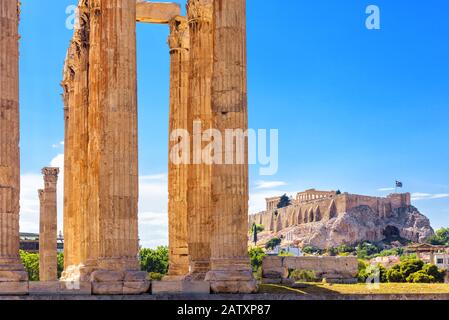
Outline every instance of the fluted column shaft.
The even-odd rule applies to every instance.
[[[58,279],[57,272],[57,183],[59,171],[59,168],[45,168],[41,171],[44,176],[44,190],[39,190],[40,206],[40,223],[39,246],[39,275],[40,281],[55,281]]]
[[[88,171],[90,228],[92,232],[89,238],[92,250],[90,258],[97,259],[97,268],[108,270],[138,270],[138,236],[137,208],[138,202],[138,157],[137,134],[137,95],[136,72],[136,0],[95,0],[89,2],[91,19],[90,28],[89,77],[89,112],[88,119],[89,147],[88,151],[89,165]]]
[[[65,155],[64,206],[65,270],[86,263],[89,246],[89,236],[90,216],[87,210],[88,201],[86,201],[88,190],[87,176],[88,172],[88,161],[87,156],[89,135],[87,126],[89,103],[88,72],[89,68],[89,46],[90,14],[88,6],[85,2],[80,1],[78,8],[78,18],[73,37],[68,50],[64,71],[64,79],[62,85],[64,89],[65,119]],[[65,272],[62,278],[70,278],[70,274]]]
[[[181,277],[187,275],[189,271],[189,259],[187,231],[187,186],[189,167],[189,163],[174,163],[177,155],[171,154],[179,142],[176,130],[186,130],[188,127],[188,110],[187,106],[188,100],[189,66],[189,33],[187,21],[185,17],[176,17],[170,23],[170,35],[168,39],[170,50],[170,99],[169,132],[170,137],[169,142],[169,166],[168,171],[169,201],[168,205],[169,225],[169,278],[176,277]]]
[[[189,21],[190,43],[190,60],[189,93],[188,107],[189,117],[188,121],[190,136],[194,139],[194,122],[199,122],[203,131],[211,128],[211,85],[213,66],[213,0],[189,0],[187,7],[187,12]],[[192,141],[191,148],[191,167],[188,180],[188,213],[190,269],[193,276],[198,279],[204,279],[205,273],[210,269],[211,195],[211,165],[203,163],[201,156],[201,151],[205,143],[197,145]]]
[[[19,257],[19,217],[20,173],[19,128],[19,48],[18,43],[19,37],[18,33],[19,13],[18,0],[1,0],[0,5],[0,270],[23,270]]]
[[[243,164],[238,164],[236,155],[233,164],[214,165],[212,169],[212,196],[213,202],[211,242],[211,270],[208,274],[206,279],[210,281],[212,290],[216,292],[254,292],[257,284],[253,278],[248,256],[247,236],[248,228],[248,142],[245,138],[243,154],[245,160]],[[246,49],[246,0],[214,0],[214,55],[212,89],[212,101],[213,127],[221,131],[224,137],[226,129],[241,129],[245,132],[248,127],[247,110],[247,72]],[[233,151],[226,148],[226,152],[236,153],[238,144],[233,142]]]

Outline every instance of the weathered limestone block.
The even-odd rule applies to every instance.
[[[156,281],[152,283],[152,294],[158,295],[159,294],[210,294],[210,286],[209,282],[205,281],[186,281],[180,280],[182,281]]]
[[[120,282],[92,282],[92,294],[99,295],[122,295],[124,291],[124,285],[123,281],[118,281]]]
[[[27,281],[28,279],[28,273],[25,271],[19,271],[13,270],[15,271],[7,270],[0,270],[0,282],[14,282]]]
[[[124,277],[124,281],[127,282],[146,281],[148,278],[148,273],[144,271],[140,272],[126,272]]]
[[[116,282],[123,281],[125,277],[125,276],[124,272],[116,271],[112,271],[101,270],[97,271],[94,271],[91,275],[91,281],[94,282]]]
[[[148,2],[143,0],[138,0],[136,7],[136,21],[140,22],[147,23],[168,24],[174,17],[181,15],[181,8],[179,4],[175,3],[152,2]]]
[[[151,282],[146,280],[145,281],[141,281],[135,282],[125,281],[123,284],[123,294],[126,295],[136,295],[148,292],[149,291],[151,286]]]
[[[59,294],[64,295],[91,295],[92,293],[92,283],[89,281],[59,281]]]
[[[20,281],[18,282],[0,282],[0,295],[27,295],[29,290],[28,283],[28,281]]]
[[[29,283],[29,294],[32,295],[91,295],[91,291],[92,291],[90,282],[74,282],[56,281],[34,282],[34,281]]]
[[[44,282],[31,281],[29,284],[29,294],[32,295],[55,295],[59,294],[60,290],[60,285],[58,281],[42,281]]]
[[[358,262],[357,257],[343,257],[305,256],[303,257],[265,257],[262,266],[262,275],[264,283],[279,283],[279,279],[282,281],[287,278],[289,274],[289,270],[309,270],[314,271],[315,275],[320,279],[326,278],[327,282],[353,283],[356,279],[358,272]],[[278,267],[280,263],[282,267]]]

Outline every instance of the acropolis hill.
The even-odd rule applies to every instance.
[[[260,236],[260,241],[275,236],[280,237],[284,244],[290,244],[302,247],[310,245],[319,248],[327,248],[345,244],[354,244],[364,241],[381,241],[387,238],[400,237],[415,242],[423,242],[434,233],[428,218],[421,214],[411,203],[411,193],[397,193],[391,194],[386,197],[375,197],[329,191],[319,191],[312,189],[297,194],[289,206],[282,208],[277,208],[282,197],[266,198],[267,207],[266,211],[250,216],[249,220],[250,226],[254,223],[264,225],[264,231]]]

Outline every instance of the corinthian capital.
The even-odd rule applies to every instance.
[[[184,49],[189,50],[189,30],[187,20],[185,17],[178,16],[170,21],[170,34],[168,40],[168,44],[171,50],[178,49]]]
[[[42,169],[42,173],[44,176],[44,181],[50,183],[56,183],[58,178],[59,172],[60,172],[59,168],[50,167],[46,167]]]
[[[187,6],[188,19],[191,20],[197,20],[202,21],[211,22],[213,18],[213,0],[189,0]]]

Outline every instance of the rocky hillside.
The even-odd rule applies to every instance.
[[[351,245],[365,241],[370,241],[375,242],[387,239],[402,238],[415,242],[422,243],[429,237],[434,234],[434,230],[431,228],[429,219],[418,211],[418,209],[412,206],[403,207],[395,210],[390,218],[380,218],[369,206],[361,206],[352,209],[348,212],[326,221],[317,222],[294,226],[283,230],[277,233],[265,232],[261,234],[260,240],[263,241],[276,236],[282,238],[284,243],[288,243],[300,246],[311,246],[323,249],[331,247],[335,247],[344,244]]]

